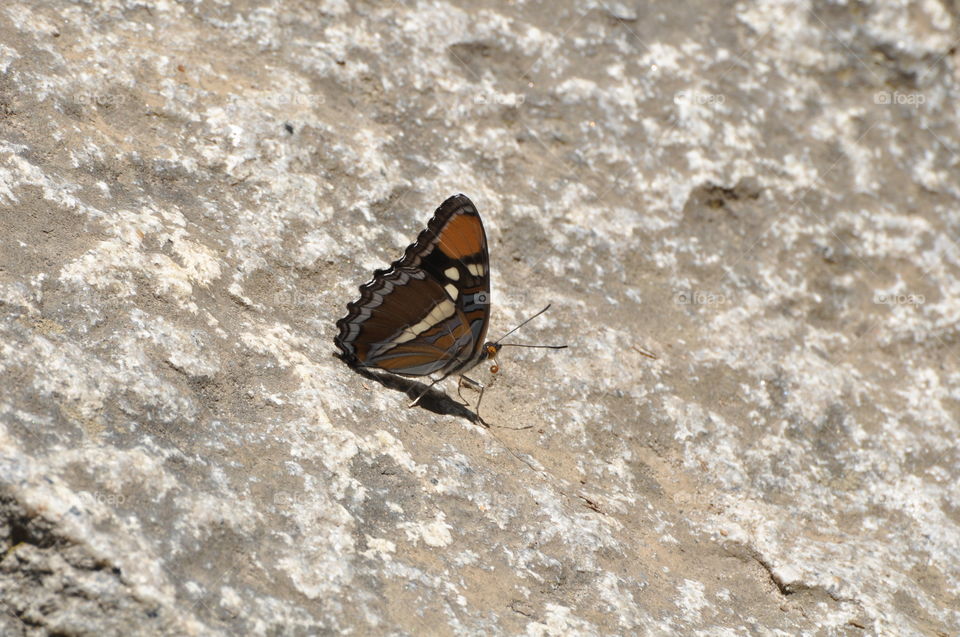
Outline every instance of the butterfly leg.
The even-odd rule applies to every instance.
[[[462,395],[461,390],[466,383],[464,381],[464,377],[460,376],[458,381],[458,385],[457,390],[458,396],[464,405],[469,405],[469,403]]]
[[[445,377],[434,380],[407,406],[411,408],[417,405],[421,399],[434,385]]]
[[[461,386],[465,385],[479,392],[478,401],[474,409],[477,416],[478,422],[484,426],[489,428],[489,424],[485,422],[480,414],[480,405],[484,393],[485,387],[483,384],[464,375],[461,375],[459,384],[458,385],[458,395]]]

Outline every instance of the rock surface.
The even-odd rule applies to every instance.
[[[0,581],[0,632],[5,635],[612,634],[960,634],[960,248],[958,12],[947,2],[483,2],[443,3],[57,1],[8,0],[0,9]],[[402,388],[360,377],[332,356],[334,324],[372,270],[399,256],[443,197],[466,192],[483,213],[491,245],[495,336],[549,302],[553,309],[516,335],[521,342],[570,344],[568,351],[503,350],[501,372],[484,397],[485,430],[455,400],[455,382],[410,410]]]

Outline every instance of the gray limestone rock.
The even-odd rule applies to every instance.
[[[960,187],[958,8],[949,2],[525,2],[509,3],[185,2],[10,0],[0,7],[0,630],[5,635],[635,634],[948,635],[960,633]],[[563,351],[503,349],[496,383],[483,366],[485,429],[456,397],[455,379],[410,410],[404,384],[359,376],[332,355],[335,323],[371,272],[399,256],[443,198],[461,191],[472,198],[485,218],[493,273],[493,337],[550,302],[553,308],[515,336],[523,343],[569,343]]]

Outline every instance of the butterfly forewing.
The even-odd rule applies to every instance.
[[[352,365],[381,368],[402,375],[417,376],[440,372],[447,374],[465,371],[483,357],[482,349],[489,319],[489,265],[486,238],[479,214],[467,196],[459,194],[444,201],[413,244],[408,247],[401,259],[392,263],[388,269],[375,271],[373,279],[360,287],[361,297],[347,306],[348,315],[338,321],[339,334],[334,340],[345,360]]]

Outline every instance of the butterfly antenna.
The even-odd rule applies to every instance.
[[[553,349],[561,349],[568,348],[568,345],[541,345],[527,344],[505,343],[498,343],[499,345],[504,346],[510,346],[530,348]]]
[[[508,336],[522,327],[548,310],[552,306],[549,304],[538,312],[525,320],[502,336],[502,337],[495,342],[498,343]]]
[[[542,309],[522,322],[518,325],[509,331],[494,343],[504,346],[512,346],[533,348],[562,349],[567,347],[567,345],[529,345],[521,344],[501,343],[502,340],[545,312],[550,308],[552,304],[549,304]]]

